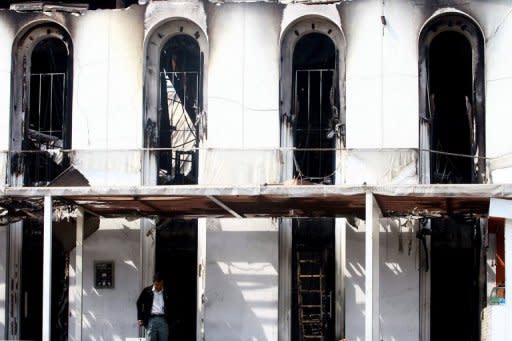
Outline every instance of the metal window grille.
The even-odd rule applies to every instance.
[[[294,112],[295,116],[294,131],[294,142],[296,150],[294,154],[295,176],[315,182],[334,183],[334,168],[335,157],[334,150],[336,142],[333,124],[334,120],[334,86],[335,69],[303,69],[295,71],[294,80]]]
[[[65,104],[66,73],[32,73],[30,76],[30,85],[28,114],[25,126],[25,136],[23,150],[32,152],[27,152],[24,159],[27,164],[25,175],[25,183],[28,185],[46,185],[57,175],[61,172],[65,158],[60,150],[64,145]]]
[[[160,147],[172,149],[162,152],[160,156],[159,179],[159,184],[184,184],[197,183],[197,166],[198,154],[197,150],[198,144],[198,124],[197,120],[199,108],[199,72],[168,72],[164,71],[159,74],[163,88],[161,106]]]

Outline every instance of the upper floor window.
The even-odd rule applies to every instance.
[[[423,183],[475,183],[482,182],[485,176],[485,160],[479,157],[485,156],[484,111],[483,37],[477,25],[464,16],[452,14],[432,19],[420,36],[420,147],[424,150],[432,150],[432,152],[421,152]]]
[[[316,33],[311,33],[301,38],[295,47],[293,55],[293,110],[294,120],[293,129],[294,145],[297,149],[294,154],[294,177],[303,178],[310,181],[330,184],[334,183],[336,136],[334,129],[335,122],[338,112],[338,102],[339,92],[337,91],[335,66],[336,56],[334,44],[330,38],[322,34]]]
[[[190,21],[175,20],[158,27],[150,37],[148,41],[145,101],[146,99],[145,126],[145,146],[148,150],[144,159],[144,184],[168,185],[198,184],[199,148],[204,125],[203,98],[203,78],[204,52],[206,45],[206,40],[201,31]]]
[[[282,132],[281,137],[282,147],[293,147],[293,153],[287,153],[285,162],[284,181],[292,177],[301,181],[328,184],[334,184],[336,169],[336,149],[345,147],[345,122],[343,106],[344,98],[340,89],[343,83],[340,77],[344,70],[336,44],[343,40],[338,28],[329,22],[318,19],[306,20],[293,26],[284,37],[282,49],[283,57],[281,95]]]
[[[44,25],[32,29],[20,39],[15,51],[13,91],[15,95],[11,131],[11,183],[29,186],[43,186],[48,184],[69,166],[69,157],[62,152],[63,149],[71,149],[71,43],[66,33],[59,27],[55,25]]]
[[[197,119],[201,106],[200,99],[202,90],[200,85],[201,77],[201,58],[199,46],[195,39],[186,35],[178,35],[171,38],[164,46],[161,52],[160,63],[160,78],[159,143],[158,148],[169,148],[168,152],[163,149],[158,158],[158,184],[197,184],[198,178],[197,170],[199,138],[198,140],[199,127]]]

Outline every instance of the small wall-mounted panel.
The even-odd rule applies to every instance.
[[[94,285],[96,289],[114,289],[114,261],[96,261],[94,264]]]

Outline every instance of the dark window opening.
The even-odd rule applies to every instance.
[[[432,229],[431,244],[431,309],[430,313],[431,325],[431,340],[452,340],[471,341],[480,340],[481,308],[485,305],[486,295],[485,280],[481,281],[480,272],[487,266],[482,258],[481,235],[480,225],[478,219],[464,217],[432,219],[431,224]]]
[[[20,338],[26,340],[40,340],[42,336],[42,314],[43,254],[43,225],[37,222],[29,221],[23,221],[23,230],[22,260],[21,277],[21,294]],[[62,244],[54,232],[52,244],[52,302],[51,317],[52,321],[51,340],[62,341],[67,340],[68,332],[68,298],[69,278],[68,274],[69,256],[69,250],[65,250]]]
[[[158,148],[162,148],[158,154],[158,185],[198,184],[198,172],[199,118],[202,107],[202,76],[201,72],[203,59],[197,40],[187,35],[177,35],[169,40],[162,49],[160,59],[160,100],[158,120],[159,125]]]
[[[311,33],[301,38],[295,46],[293,57],[293,92],[292,105],[294,118],[293,123],[293,133],[294,147],[298,149],[294,153],[294,177],[303,179],[318,183],[334,184],[336,136],[338,138],[339,118],[339,101],[338,80],[336,66],[336,52],[335,45],[329,37],[318,33]]]
[[[156,243],[156,258],[155,270],[164,276],[164,286],[169,296],[170,302],[173,302],[170,308],[169,314],[172,322],[169,327],[169,334],[172,335],[171,339],[182,340],[196,340],[197,267],[197,259],[198,235],[197,220],[173,220],[157,228]]]
[[[41,41],[34,47],[30,60],[30,70],[26,80],[28,84],[25,123],[22,147],[24,154],[24,185],[29,186],[43,186],[48,184],[69,166],[69,157],[63,153],[61,149],[69,149],[71,144],[71,117],[69,107],[70,103],[69,84],[70,80],[69,67],[69,52],[63,41],[56,38],[49,38]]]
[[[451,31],[438,34],[431,43],[429,49],[429,63],[428,67],[429,85],[429,107],[432,120],[431,149],[438,151],[465,155],[469,156],[477,154],[473,92],[472,49],[469,42],[461,33]],[[431,183],[472,183],[475,176],[475,165],[472,158],[434,153],[431,156]]]
[[[335,291],[334,231],[335,220],[331,218],[323,219],[294,219],[292,223],[292,329],[292,340],[334,340],[334,329],[335,313],[334,309]]]

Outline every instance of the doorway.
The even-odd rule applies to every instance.
[[[481,292],[486,289],[481,287],[479,278],[481,262],[481,234],[478,220],[461,217],[456,218],[433,219],[431,223],[432,230],[431,249],[431,341],[448,340],[475,341],[480,340],[480,320],[481,306],[480,302]]]
[[[292,225],[292,340],[314,340],[319,341],[334,340],[335,302],[335,257],[334,242],[335,220],[331,218],[317,219],[294,219]]]
[[[23,226],[22,259],[21,284],[20,338],[30,340],[40,340],[42,336],[43,262],[43,226],[40,222],[24,221]],[[52,327],[51,332],[52,340],[67,340],[68,328],[68,291],[69,287],[68,274],[69,255],[54,234],[52,244],[52,309],[51,313]]]
[[[197,292],[197,268],[198,232],[198,224],[197,220],[178,220],[172,219],[158,227],[156,235],[155,270],[163,275],[165,288],[169,296],[169,300],[173,303],[169,313],[171,320],[169,327],[169,333],[175,340],[196,340],[196,332]]]

